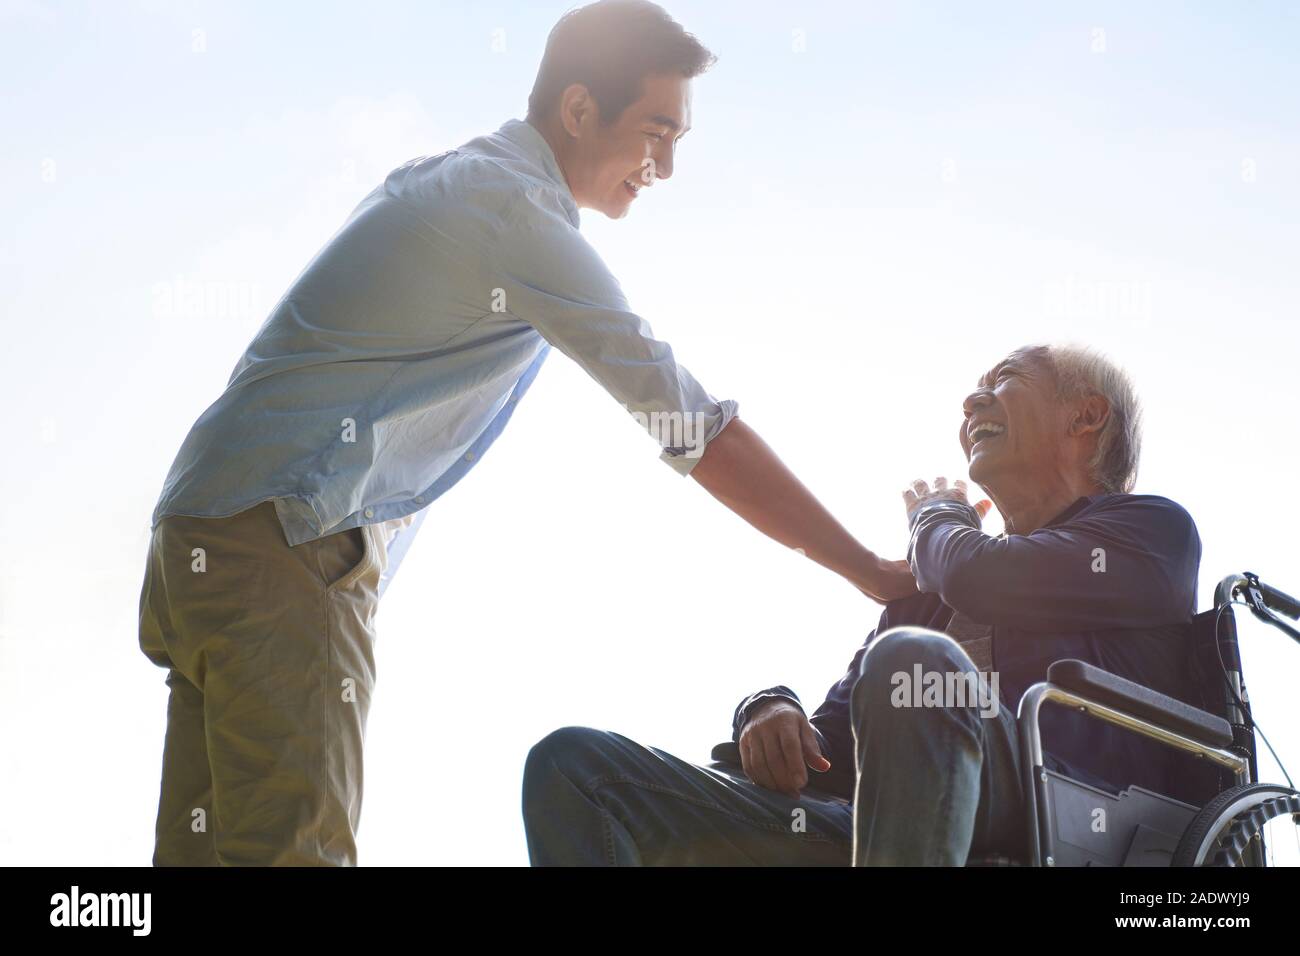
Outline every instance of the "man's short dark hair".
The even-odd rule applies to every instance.
[[[707,70],[717,58],[657,5],[646,0],[601,0],[567,12],[551,31],[528,105],[528,120],[544,120],[556,109],[561,92],[573,83],[585,86],[598,105],[601,126],[612,123],[642,95],[642,80],[648,75],[678,73],[690,79]]]

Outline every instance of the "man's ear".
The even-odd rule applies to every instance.
[[[566,132],[572,137],[578,137],[584,125],[590,128],[597,120],[598,110],[595,102],[585,85],[575,83],[565,88],[562,94],[559,113],[561,122]]]
[[[1075,409],[1069,424],[1068,434],[1072,436],[1080,436],[1098,432],[1104,427],[1110,416],[1110,404],[1102,395],[1093,394],[1088,396],[1079,407]]]

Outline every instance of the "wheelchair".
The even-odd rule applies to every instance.
[[[1017,713],[1025,767],[1029,860],[988,857],[968,860],[967,865],[1232,867],[1267,865],[1263,833],[1268,821],[1288,814],[1300,826],[1300,793],[1288,786],[1258,782],[1253,718],[1243,676],[1233,608],[1236,604],[1300,642],[1300,601],[1260,581],[1254,573],[1228,575],[1216,586],[1214,608],[1194,617],[1189,627],[1191,662],[1203,692],[1202,709],[1074,659],[1057,661],[1048,668],[1046,681],[1031,686],[1022,694]],[[1134,786],[1114,795],[1045,768],[1039,718],[1043,705],[1068,707],[1200,758],[1217,769],[1219,791],[1200,807]],[[1089,824],[1098,808],[1105,808],[1107,826],[1099,833]]]
[[[1300,601],[1260,581],[1254,573],[1228,575],[1216,586],[1214,608],[1195,616],[1188,626],[1190,664],[1203,697],[1199,708],[1079,660],[1058,660],[1048,667],[1045,681],[1029,686],[1020,699],[1017,715],[1023,760],[1028,859],[990,853],[971,857],[966,866],[1119,866],[1226,867],[1267,865],[1263,833],[1267,822],[1287,814],[1300,827],[1300,792],[1288,786],[1258,782],[1253,718],[1243,677],[1233,606],[1241,606],[1300,642]],[[1201,807],[1134,785],[1115,794],[1046,767],[1039,718],[1044,705],[1070,708],[1200,758],[1215,771],[1206,776],[1217,781],[1217,792]],[[740,757],[734,743],[715,747],[711,768],[735,774]],[[1104,811],[1105,827],[1095,827],[1099,809]]]

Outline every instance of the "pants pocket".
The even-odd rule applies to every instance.
[[[369,526],[359,526],[321,538],[315,544],[322,580],[328,592],[345,589],[364,573],[375,560],[372,530]]]
[[[154,607],[154,592],[156,532],[151,539],[141,591],[139,607],[139,646],[147,658],[157,666],[170,667],[171,663],[165,644],[160,619]]]

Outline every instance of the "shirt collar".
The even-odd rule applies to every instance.
[[[1096,495],[1092,496],[1081,496],[1050,520],[1044,524],[1042,528],[1048,528],[1063,524],[1095,501],[1099,500],[1104,495]],[[1010,532],[1004,530],[999,537],[1006,538],[1010,536]]]
[[[1082,496],[1077,499],[1063,511],[1046,523],[1043,527],[1051,527],[1065,522],[1077,514],[1088,505],[1101,496]]]
[[[579,209],[568,186],[567,182],[550,145],[540,131],[526,121],[517,119],[510,119],[498,130],[498,134],[516,146],[529,158],[535,161],[550,180],[557,186],[561,200],[574,226],[578,227],[580,220]]]

